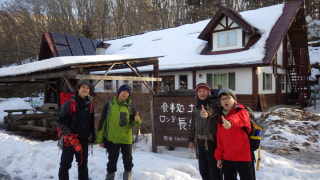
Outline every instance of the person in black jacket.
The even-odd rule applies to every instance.
[[[94,86],[87,80],[81,80],[77,85],[75,89],[76,93],[68,100],[63,104],[59,113],[57,124],[61,131],[64,136],[64,140],[62,150],[60,166],[59,171],[59,180],[69,180],[69,174],[68,172],[71,167],[74,155],[76,156],[76,160],[78,163],[78,180],[89,180],[87,161],[88,157],[88,152],[89,138],[91,135],[90,141],[92,144],[95,140],[94,113],[92,102],[88,98],[89,94],[93,94],[94,90]]]
[[[196,87],[196,92],[197,102],[192,114],[191,127],[189,137],[189,148],[192,149],[196,148],[198,158],[199,168],[200,173],[203,180],[222,180],[222,171],[216,167],[217,162],[213,155],[216,148],[216,138],[217,126],[218,120],[220,116],[220,106],[216,96],[212,95],[211,97],[211,91],[209,85],[206,83],[199,83]]]

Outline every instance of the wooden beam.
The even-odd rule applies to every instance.
[[[139,58],[135,59],[113,60],[107,60],[103,62],[99,62],[93,63],[84,64],[74,65],[70,67],[73,68],[77,68],[81,67],[85,68],[98,66],[108,66],[114,64],[118,65],[125,64],[128,62],[131,63],[143,63],[145,65],[151,65],[152,63],[152,61],[154,61],[158,60],[158,57],[155,57],[151,58]]]
[[[138,77],[142,77],[137,68],[136,70],[134,69],[133,68],[129,62],[127,62],[127,64],[130,68]],[[155,94],[155,92],[152,88],[152,86],[151,86],[145,81],[143,81],[143,82],[148,89],[154,94]]]
[[[115,63],[113,63],[104,74],[105,77],[109,72],[115,65]],[[95,85],[95,88],[97,88],[97,86],[102,82],[101,78]]]
[[[154,77],[157,77],[158,79],[159,75],[159,65],[158,60],[157,62],[153,64],[153,67],[154,71],[153,69]],[[158,82],[154,82],[154,90],[156,94],[158,94],[160,83]]]
[[[146,77],[142,77],[126,76],[112,76],[96,75],[87,75],[79,74],[75,76],[75,79],[82,79],[99,80],[125,80],[142,81],[162,81],[162,78]]]
[[[43,132],[45,133],[49,131],[49,128],[42,127],[38,126],[26,125],[20,125],[19,124],[18,129],[21,130],[36,131]],[[50,129],[52,129],[51,127]]]
[[[67,79],[64,75],[63,78],[66,83],[68,87],[71,92],[74,92],[74,89],[69,80],[70,79]]]

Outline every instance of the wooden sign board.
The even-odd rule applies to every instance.
[[[157,146],[187,147],[189,143],[189,133],[191,126],[192,113],[194,106],[195,108],[196,101],[195,97],[191,95],[180,95],[182,96],[174,95],[160,95],[158,96],[153,96],[153,127],[152,131],[153,141],[153,151],[156,152]]]

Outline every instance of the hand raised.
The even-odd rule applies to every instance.
[[[231,124],[230,121],[226,120],[223,115],[221,117],[223,122],[223,126],[226,130],[227,129],[231,128]]]
[[[202,118],[207,118],[208,117],[208,113],[207,112],[204,108],[204,105],[201,105],[202,109],[200,112],[201,119]]]
[[[138,122],[140,118],[139,116],[139,112],[137,112],[134,118],[135,121]]]

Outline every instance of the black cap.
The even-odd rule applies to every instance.
[[[81,80],[76,86],[75,88],[76,92],[77,92],[81,85],[85,84],[89,86],[90,88],[90,92],[89,93],[91,96],[94,92],[94,88],[95,89],[93,85],[91,84],[89,80]]]

